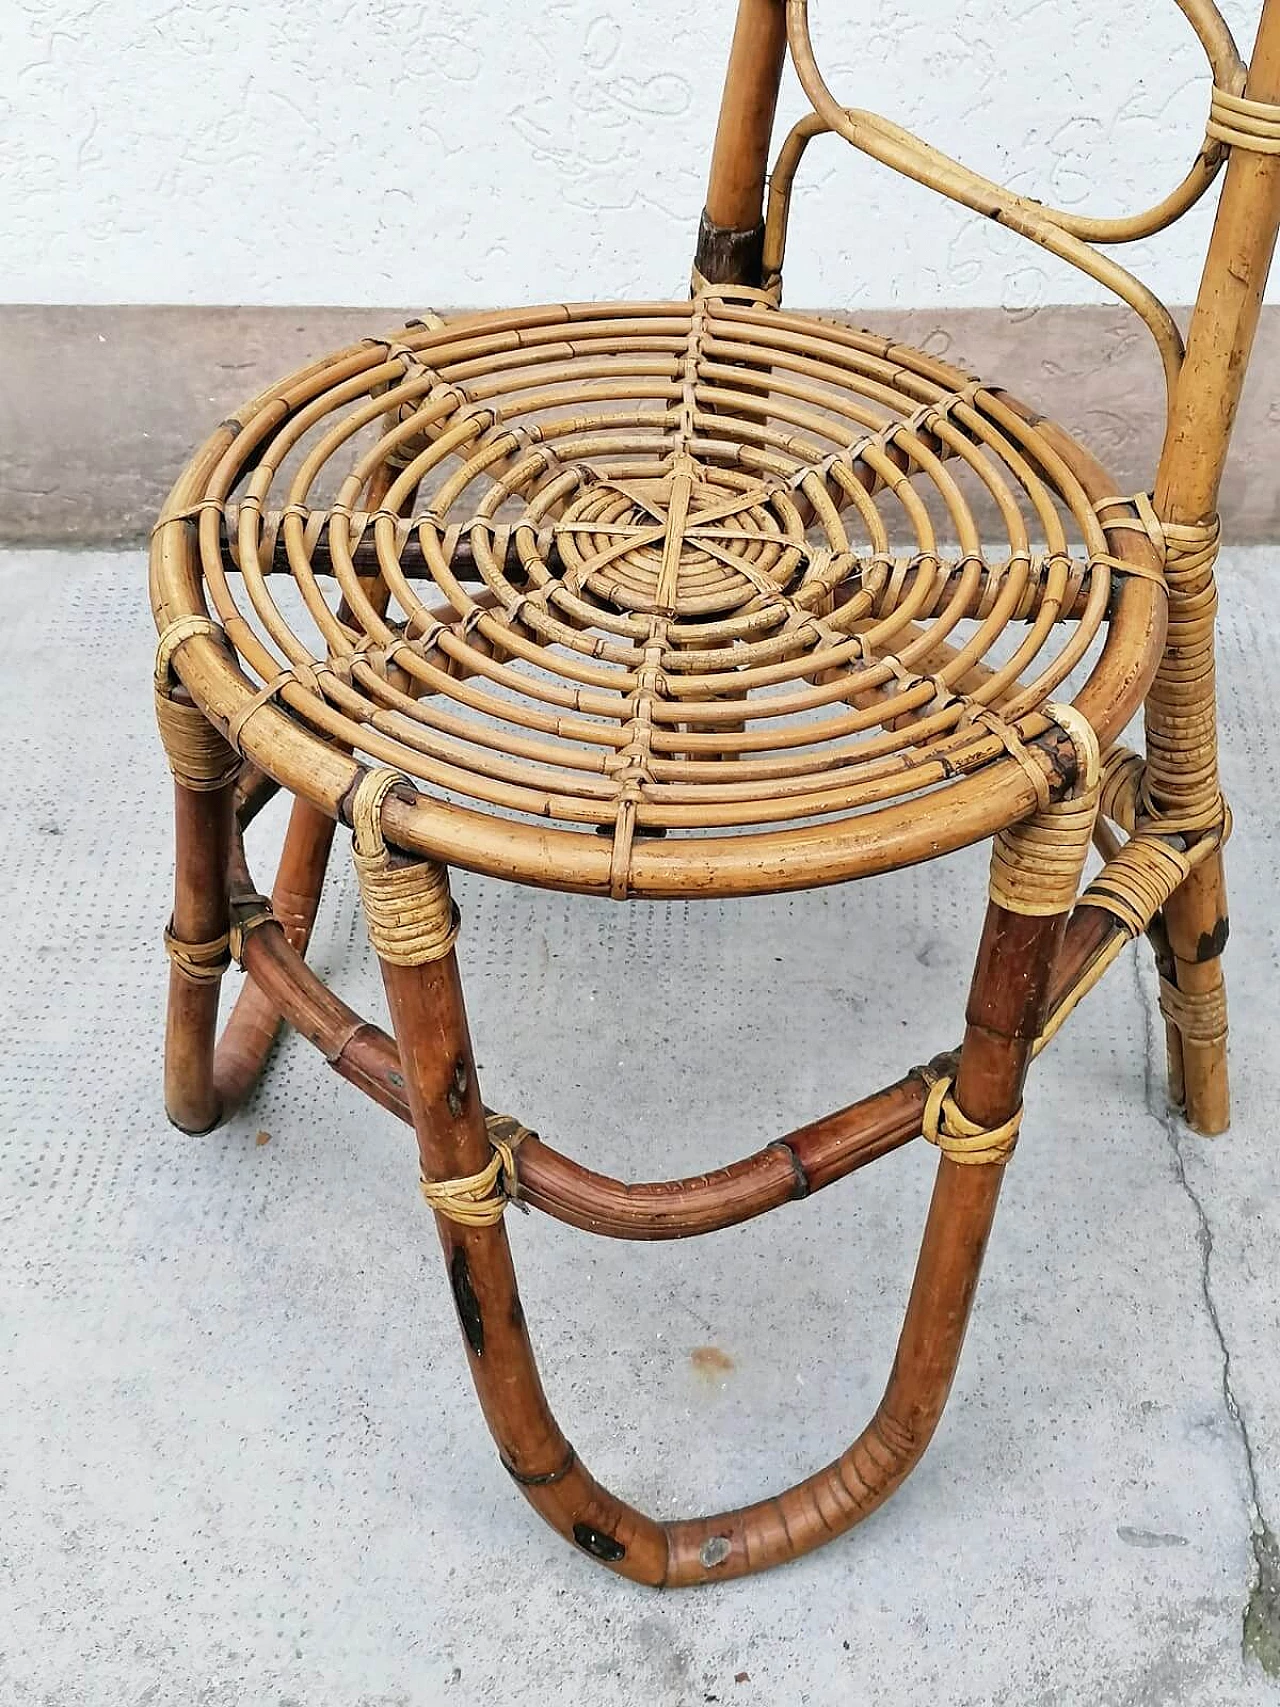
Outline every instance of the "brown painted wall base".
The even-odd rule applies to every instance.
[[[327,350],[391,328],[421,309],[0,306],[0,543],[98,546],[139,543],[187,454],[224,414],[278,377]],[[1119,308],[1067,306],[1013,315],[999,309],[867,311],[836,316],[904,340],[979,373],[1055,417],[1091,446],[1125,492],[1149,485],[1155,464],[1163,407],[1161,379],[1150,342],[1136,319]],[[1264,310],[1222,499],[1232,542],[1255,542],[1280,537],[1280,486],[1275,475],[1276,428],[1280,423],[1280,311],[1280,305]]]

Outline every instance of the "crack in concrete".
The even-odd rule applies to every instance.
[[[1189,1179],[1182,1143],[1192,1132],[1168,1105],[1162,1050],[1162,1018],[1147,996],[1139,955],[1131,956],[1138,999],[1143,1016],[1145,1038],[1144,1089],[1148,1111],[1165,1133],[1177,1183],[1194,1210],[1201,1261],[1200,1282],[1206,1313],[1219,1348],[1222,1368],[1221,1387],[1224,1408],[1239,1440],[1245,1471],[1251,1546],[1255,1563],[1255,1574],[1242,1618],[1242,1651],[1245,1658],[1254,1657],[1269,1676],[1280,1677],[1280,1541],[1263,1514],[1252,1437],[1234,1389],[1231,1351],[1213,1293],[1211,1271],[1214,1248],[1213,1231],[1202,1199]]]

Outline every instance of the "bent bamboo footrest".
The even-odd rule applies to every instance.
[[[1058,212],[989,184],[884,120],[836,105],[812,54],[805,0],[741,0],[690,301],[562,306],[416,322],[306,367],[225,421],[181,476],[152,536],[156,714],[175,782],[177,858],[165,1075],[169,1116],[189,1132],[208,1131],[253,1090],[283,1020],[311,1039],[338,1072],[412,1126],[475,1385],[504,1464],[529,1501],[578,1548],[620,1574],[660,1586],[708,1582],[777,1564],[842,1533],[906,1477],[936,1429],[956,1365],[1005,1166],[1018,1139],[1027,1066],[1128,942],[1146,933],[1159,961],[1173,1098],[1203,1132],[1226,1127],[1223,847],[1230,821],[1218,784],[1213,668],[1217,488],[1280,211],[1280,0],[1267,4],[1250,73],[1207,0],[1183,0],[1216,79],[1206,146],[1180,189],[1147,214],[1106,221]],[[591,1171],[481,1101],[463,1004],[449,867],[617,900],[759,894],[875,875],[992,838],[990,892],[961,1042],[886,1088],[710,1174],[626,1184]],[[523,1319],[504,1224],[512,1200],[611,1238],[672,1239],[724,1228],[812,1194],[920,1136],[939,1150],[937,1177],[894,1367],[875,1417],[838,1459],[786,1492],[735,1512],[662,1523],[595,1483],[549,1412]],[[791,184],[810,139],[828,132],[1008,225],[1112,287],[1148,321],[1170,382],[1170,422],[1153,492],[1124,496],[1082,445],[1000,390],[908,347],[781,310],[779,280]],[[305,963],[337,826],[349,826],[369,937],[381,965],[392,1035],[356,1015]],[[1209,261],[1186,349],[1167,310],[1095,247],[1160,230],[1202,194],[1230,155]],[[243,828],[281,787],[294,801],[272,896],[259,894],[244,861]],[[814,109],[785,142],[764,208],[765,154],[787,44]],[[232,960],[249,974],[219,1040],[219,981]],[[1146,755],[1115,745],[1141,708]],[[1104,865],[1080,890],[1091,840]]]

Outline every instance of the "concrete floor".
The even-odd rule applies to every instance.
[[[1164,1114],[1151,969],[1145,951],[1122,963],[1035,1071],[958,1385],[931,1454],[900,1495],[852,1536],[781,1573],[666,1598],[609,1577],[542,1528],[500,1470],[474,1403],[407,1136],[290,1038],[252,1108],[215,1136],[192,1140],[168,1128],[159,1109],[163,923],[168,907],[167,786],[147,703],[152,636],[138,556],[16,554],[2,560],[5,747],[12,767],[1,866],[9,943],[0,971],[4,1427],[0,1434],[0,1707],[418,1707],[422,1704],[952,1704],[1239,1707],[1280,1697],[1241,1633],[1280,1670],[1280,1410],[1280,1154],[1274,1118],[1277,1007],[1275,553],[1234,553],[1223,569],[1226,782],[1236,808],[1232,976],[1236,1124],[1226,1140],[1197,1140]],[[869,1089],[957,1037],[984,878],[982,856],[956,862],[960,893],[940,901],[927,872],[805,897],[728,905],[613,907],[461,881],[464,961],[486,1094],[598,1166],[638,1178],[708,1168]],[[587,1463],[639,1504],[671,1513],[749,1499],[826,1461],[862,1425],[886,1376],[933,1165],[919,1144],[809,1202],[706,1241],[650,1247],[598,1242],[541,1218],[510,1218],[526,1306],[554,1405]],[[359,1007],[380,1011],[348,871],[338,859],[319,935],[318,964]]]

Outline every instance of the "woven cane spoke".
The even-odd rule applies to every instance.
[[[1088,495],[1035,425],[963,373],[888,341],[708,292],[685,304],[559,307],[410,327],[313,368],[246,411],[194,511],[210,605],[259,690],[237,716],[233,739],[268,701],[322,737],[418,779],[430,793],[489,814],[601,829],[612,838],[608,886],[625,894],[638,840],[656,831],[761,833],[916,798],[1012,751],[1050,692],[1104,644],[1117,564]]]

